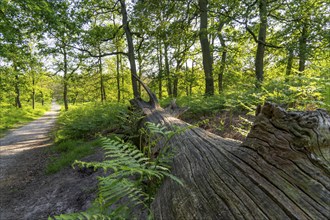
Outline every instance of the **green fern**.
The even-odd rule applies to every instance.
[[[101,138],[102,147],[105,153],[105,160],[101,162],[91,162],[75,161],[73,166],[92,168],[95,170],[99,169],[103,169],[108,175],[104,177],[99,177],[99,189],[97,203],[99,209],[104,211],[100,214],[107,214],[116,218],[127,218],[131,213],[133,207],[141,206],[150,211],[149,209],[155,193],[164,178],[168,177],[182,185],[184,184],[177,178],[170,174],[170,170],[167,164],[162,160],[152,158],[142,150],[139,150],[135,145],[128,143],[117,137],[116,139]],[[170,140],[177,131],[168,131],[162,126],[151,123],[147,123],[146,128],[150,133],[149,137],[157,135],[165,139],[165,144]],[[56,216],[55,219],[94,219],[93,215],[87,212]],[[149,144],[149,149],[154,146]],[[169,155],[159,155],[165,157]],[[100,215],[100,219],[103,219],[102,215]]]

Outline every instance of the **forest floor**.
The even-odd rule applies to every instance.
[[[46,166],[53,154],[49,149],[52,145],[53,141],[50,134],[54,128],[56,119],[59,113],[59,106],[53,103],[51,110],[42,117],[20,128],[12,130],[5,137],[0,139],[0,220],[37,219],[47,219],[47,217],[61,214],[75,212],[87,209],[96,196],[97,186],[97,176],[103,175],[102,171],[93,172],[89,170],[73,169],[69,166],[54,174],[46,175],[45,170]],[[249,124],[242,120],[240,114],[236,114],[224,111],[213,115],[205,116],[199,115],[194,117],[187,115],[181,119],[190,123],[195,124],[201,121],[206,121],[198,126],[204,129],[221,136],[238,140],[243,140],[244,136],[236,129],[248,130]],[[104,158],[101,150],[97,150],[95,154],[83,158],[84,161],[100,161]],[[255,117],[246,115],[243,117],[249,121]]]
[[[47,217],[59,214],[84,210],[88,207],[96,196],[97,182],[96,176],[100,176],[99,172],[91,172],[84,170],[75,170],[69,167],[55,174],[49,175],[45,175],[45,168],[51,154],[48,148],[52,145],[52,141],[49,135],[53,128],[59,111],[59,106],[53,103],[51,110],[42,117],[20,128],[11,131],[5,137],[0,139],[0,220],[37,219],[47,219]],[[95,154],[87,157],[83,160],[89,161],[93,161],[102,159],[102,152],[99,151]]]

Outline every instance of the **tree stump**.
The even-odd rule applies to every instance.
[[[260,110],[252,129],[243,143],[229,139],[225,139],[196,127],[191,128],[175,136],[170,142],[175,154],[171,165],[173,174],[184,182],[184,187],[167,178],[160,188],[152,205],[152,209],[155,219],[284,219],[330,219],[330,182],[329,161],[330,139],[330,116],[323,110],[307,112],[288,112],[283,109],[267,102]],[[134,100],[132,104],[141,108],[145,112],[147,121],[164,124],[169,128],[176,126],[185,127],[190,125],[172,116],[158,106],[152,106],[141,100]]]

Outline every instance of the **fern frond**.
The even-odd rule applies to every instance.
[[[106,206],[110,206],[121,200],[125,198],[129,198],[131,203],[135,206],[139,204],[144,204],[144,198],[146,198],[146,195],[137,184],[133,181],[129,180],[125,178],[121,179],[114,179],[109,177],[105,177],[105,178],[100,179],[99,193],[102,197],[104,201],[104,205]]]
[[[150,133],[155,134],[160,134],[164,136],[165,136],[166,129],[167,128],[161,125],[162,124],[157,124],[149,122],[146,122],[145,126],[147,127],[150,132]]]
[[[75,161],[74,166],[91,168],[96,169],[102,169],[106,172],[111,171],[106,177],[99,177],[99,189],[98,198],[100,206],[108,209],[110,206],[111,214],[121,213],[125,210],[126,211],[131,207],[142,205],[148,209],[153,197],[150,193],[155,192],[156,184],[158,184],[166,177],[168,177],[182,185],[184,184],[177,178],[170,174],[170,169],[165,165],[165,159],[163,160],[161,156],[154,162],[135,146],[118,138],[112,139],[103,138],[101,141],[105,154],[106,160],[99,162],[89,162]],[[174,131],[166,131],[165,127],[157,124],[147,123],[147,129],[153,134],[161,134],[166,141],[174,135]],[[85,213],[77,213],[80,215],[75,219],[80,219]],[[165,157],[169,155],[163,152]],[[168,148],[164,148],[166,152]]]

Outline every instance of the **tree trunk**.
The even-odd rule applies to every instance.
[[[192,90],[193,84],[193,80],[191,80],[189,84],[189,95],[192,96]],[[195,74],[194,67],[194,63],[195,63],[193,59],[192,64],[192,76],[196,75]]]
[[[186,60],[185,67],[185,75],[186,85],[185,83],[186,96],[189,96],[189,82],[188,84],[189,80],[189,72],[188,63]]]
[[[125,32],[128,48],[128,57],[130,65],[131,74],[132,84],[133,94],[135,98],[140,97],[140,94],[138,88],[137,79],[134,77],[137,77],[137,73],[135,60],[134,49],[132,34],[129,27],[127,15],[126,6],[125,0],[120,0],[121,7],[122,21],[123,28]]]
[[[43,107],[44,105],[44,95],[42,91],[40,92],[41,94],[41,103]]]
[[[140,50],[137,51],[138,55],[138,75],[141,80],[142,78],[142,58]],[[141,85],[139,82],[138,87],[139,92],[141,95]]]
[[[16,95],[15,100],[15,104],[17,108],[22,108],[21,102],[20,99],[20,94],[19,81],[19,77],[16,73],[15,78],[16,82],[15,83],[15,89]],[[17,70],[16,67],[15,69]]]
[[[158,43],[157,52],[158,68],[159,71],[158,76],[158,88],[159,90],[158,95],[159,99],[162,99],[162,79],[163,71],[162,50],[161,45],[162,45],[159,41]]]
[[[223,37],[221,32],[223,27],[225,23],[226,22],[220,22],[218,29],[218,35],[221,45],[223,51],[222,54],[221,59],[220,68],[218,76],[218,85],[219,93],[220,95],[223,91],[223,76],[225,68],[227,55],[227,50],[224,38]]]
[[[205,75],[205,94],[208,95],[214,95],[214,83],[212,69],[213,62],[211,54],[210,45],[208,39],[207,24],[208,20],[207,9],[208,4],[208,0],[199,0],[198,3],[199,3],[200,11],[200,31],[199,35],[202,51],[203,63],[203,67]]]
[[[308,35],[307,30],[307,25],[308,24],[304,23],[303,24],[301,35],[299,39],[299,71],[302,72],[305,70],[305,64],[307,57],[307,39]]]
[[[178,74],[182,66],[182,59],[178,59],[180,60],[177,60],[177,66],[176,64],[175,74],[173,78],[173,97],[177,97],[178,95],[178,85],[179,79]]]
[[[267,19],[267,0],[259,0],[259,12],[260,22],[258,38],[258,43],[256,56],[255,63],[255,68],[256,80],[257,78],[256,84],[257,88],[259,88],[264,78],[264,61],[265,45],[266,39]]]
[[[177,97],[178,95],[178,82],[179,80],[177,75],[175,75],[173,81],[173,97]]]
[[[117,54],[116,57],[116,76],[117,92],[117,100],[119,103],[121,98],[120,83],[120,60],[119,56],[121,55]]]
[[[32,98],[32,109],[35,109],[35,74],[33,71],[32,80],[32,96],[31,94]]]
[[[170,70],[168,56],[168,45],[166,44],[164,44],[164,48],[165,64],[165,70],[167,81],[167,88],[168,96],[171,97],[172,97],[173,93],[172,88],[172,83],[170,74]]]
[[[64,67],[63,82],[64,80],[63,85],[63,98],[65,109],[65,111],[68,111],[68,101],[67,97],[68,89],[68,65],[66,49],[64,47],[63,52],[64,50],[63,56],[64,54]]]
[[[103,58],[99,57],[98,64],[100,76],[100,88],[101,102],[104,103],[102,102],[106,101],[106,96],[104,84],[103,73],[102,63],[102,59]],[[101,52],[100,48],[98,48],[99,50],[99,54],[100,56]]]
[[[120,60],[120,65],[121,81],[121,88],[124,88],[125,86],[125,78],[124,69],[123,60],[123,56],[121,55],[119,56]],[[125,93],[122,89],[121,94],[122,95],[121,98],[123,100],[125,100]]]
[[[147,103],[140,100],[132,100],[132,104],[142,109],[146,115],[145,120],[166,125],[169,129],[175,127],[187,128],[183,132],[174,136],[169,143],[175,155],[171,164],[172,174],[184,182],[184,187],[167,178],[158,191],[152,204],[152,209],[155,219],[273,219],[330,219],[330,172],[329,168],[330,152],[330,118],[325,111],[319,110],[312,112],[288,112],[272,104],[267,104],[259,111],[251,131],[243,143],[229,139],[225,139],[199,128],[194,127],[172,116],[162,109],[152,107]]]
[[[225,50],[222,52],[221,61],[218,79],[219,94],[222,94],[223,90],[223,76],[225,68],[226,62],[227,51]]]
[[[292,75],[291,74],[291,73],[293,62],[293,49],[291,48],[289,48],[288,53],[288,57],[286,71],[286,76]]]
[[[120,102],[121,98],[121,93],[120,78],[121,66],[121,55],[117,53],[116,56],[116,77],[117,95],[117,102]],[[120,47],[118,42],[120,41],[120,38],[116,38],[116,42],[117,41],[115,44],[116,48],[116,52],[119,52],[119,47]],[[116,15],[117,14],[113,13],[113,25],[116,26]]]

